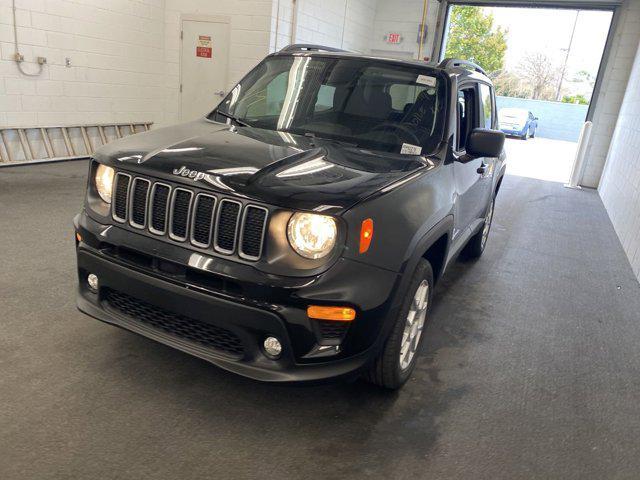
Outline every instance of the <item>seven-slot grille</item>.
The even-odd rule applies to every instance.
[[[173,187],[161,182],[153,182],[146,179],[119,172],[116,176],[112,204],[112,217],[120,223],[128,223],[133,227],[140,229],[148,229],[152,234],[164,236],[178,242],[190,241],[194,246],[201,248],[212,248],[221,253],[228,255],[236,253],[242,258],[254,261],[261,257],[268,215],[268,210],[264,207],[251,204],[243,206],[241,202],[227,198],[222,198],[206,193],[197,193],[184,187]]]

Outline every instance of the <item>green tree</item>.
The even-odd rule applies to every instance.
[[[589,104],[589,100],[583,95],[579,94],[571,96],[572,95],[564,95],[562,99],[562,103],[569,103],[587,105]]]
[[[482,7],[456,5],[451,8],[450,17],[450,27],[445,56],[468,60],[478,64],[488,72],[494,72],[502,69],[504,65],[504,59],[507,48],[506,37],[507,31],[500,28],[493,28],[493,15],[483,13]]]

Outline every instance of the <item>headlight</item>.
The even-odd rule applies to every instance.
[[[111,203],[112,192],[114,176],[115,172],[113,168],[100,164],[96,171],[95,178],[95,182],[96,188],[101,198],[107,203]]]
[[[336,221],[330,216],[308,213],[295,213],[289,221],[287,231],[289,242],[294,250],[300,255],[306,258],[313,259],[318,259],[324,257],[330,253],[336,243],[337,231]]]

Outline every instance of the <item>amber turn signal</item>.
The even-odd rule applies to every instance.
[[[368,251],[372,240],[373,234],[373,220],[370,218],[366,218],[368,219],[363,220],[361,228],[360,239],[359,253],[362,254]]]
[[[76,232],[76,240],[79,242],[83,241],[82,240],[82,235],[81,237],[80,233]]]
[[[354,320],[356,316],[356,312],[353,308],[345,307],[323,306],[309,306],[307,309],[307,314],[309,318],[321,320],[342,321],[348,322]]]

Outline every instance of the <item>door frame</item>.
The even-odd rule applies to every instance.
[[[620,0],[570,0],[566,1],[556,0],[545,0],[533,2],[528,0],[442,0],[439,6],[436,30],[432,54],[432,58],[442,60],[448,31],[450,7],[454,5],[463,5],[483,7],[511,7],[541,9],[595,10],[612,12],[613,14],[595,82],[591,101],[584,121],[593,121],[595,107],[601,95],[601,89],[606,69],[611,60],[611,51],[615,33],[620,23],[620,7],[624,1]]]
[[[231,19],[229,16],[219,15],[187,14],[180,14],[179,31],[179,84],[178,88],[179,98],[179,116],[182,120],[183,100],[183,44],[183,23],[186,21],[190,21],[210,23],[220,23],[229,25],[228,51],[227,66],[226,70],[224,73],[224,89],[226,90],[228,85],[230,56],[231,50]]]

